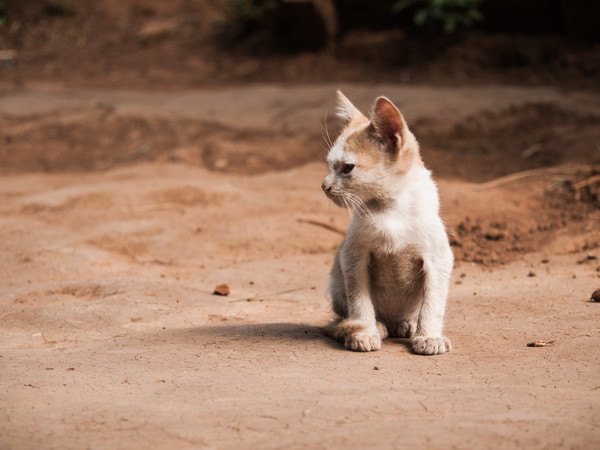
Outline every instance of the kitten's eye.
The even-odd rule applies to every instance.
[[[344,174],[348,174],[352,171],[355,166],[354,164],[344,164],[344,165],[342,169],[342,173]]]

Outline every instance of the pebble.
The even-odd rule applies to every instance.
[[[228,285],[226,284],[221,284],[217,286],[216,286],[213,292],[213,295],[226,296],[230,295],[230,289]]]

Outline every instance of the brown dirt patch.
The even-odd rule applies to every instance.
[[[0,138],[4,144],[0,148],[0,158],[3,162],[0,172],[11,173],[34,171],[56,172],[61,171],[81,171],[102,170],[139,161],[151,161],[158,160],[191,164],[204,166],[212,170],[233,173],[254,174],[272,170],[285,170],[314,160],[324,154],[318,137],[277,130],[230,128],[221,124],[145,117],[120,116],[101,108],[92,110],[21,118],[7,117],[0,125]]]
[[[515,172],[540,167],[569,163],[600,164],[600,116],[565,110],[556,104],[540,103],[521,104],[499,111],[482,111],[465,119],[448,129],[443,122],[428,120],[417,121],[412,128],[424,147],[424,155],[427,164],[438,176],[449,176],[477,182],[486,181]]]

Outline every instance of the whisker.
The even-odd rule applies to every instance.
[[[329,141],[329,145],[333,147],[333,143],[328,130],[327,123],[327,112],[325,112],[325,118],[323,124],[327,137]]]
[[[331,147],[331,145],[327,138],[325,134],[325,131],[323,127],[322,132],[322,138],[326,145],[330,147]]]
[[[357,213],[357,214],[362,216],[364,212],[359,202],[358,202],[356,197],[352,194],[348,194],[348,200],[349,202],[352,206],[352,210]]]
[[[361,215],[366,216],[372,219],[373,217],[370,210],[358,195],[352,193],[348,193],[349,198],[352,198],[353,203],[356,204],[357,208],[361,213]]]

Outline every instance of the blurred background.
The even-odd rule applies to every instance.
[[[146,0],[0,0],[0,88],[4,93],[29,84],[75,88],[100,88],[162,91],[272,83],[283,85],[331,84],[334,88],[345,83],[451,86],[477,86],[495,84],[527,86],[553,86],[563,90],[582,89],[597,92],[600,85],[600,3],[593,0],[387,0],[372,2],[357,0]],[[153,142],[135,158],[155,158],[169,152],[175,140],[197,143],[204,131],[192,124],[176,134],[167,124],[142,119],[110,121],[110,105],[106,105],[105,112],[92,128],[111,133],[113,141],[79,155],[80,135],[93,140],[95,134],[84,121],[73,125],[63,134],[37,128],[25,141],[5,128],[11,147],[3,146],[2,170],[84,168],[116,164],[107,147],[139,145],[131,142],[136,132],[148,134]],[[586,114],[578,118],[564,112],[556,103],[540,101],[513,112],[493,111],[465,124],[457,133],[449,134],[430,123],[415,123],[427,145],[444,139],[452,146],[487,148],[491,138],[504,149],[516,143],[520,149],[535,145],[543,147],[546,141],[567,139],[562,130],[596,140],[597,121]],[[321,157],[317,144],[321,130],[316,126],[304,131],[309,140],[301,154],[288,155],[287,161],[255,155],[252,165],[243,157],[244,170],[255,172],[280,164],[293,165]],[[476,175],[453,167],[451,174],[477,179],[502,174],[515,169],[560,162],[566,157],[538,149],[517,167],[485,167],[486,175]],[[34,145],[35,139],[70,147],[46,156],[14,153],[22,146]],[[585,159],[598,156],[596,150],[584,151],[579,138],[567,158]],[[215,151],[207,151],[192,158],[211,165]],[[430,160],[436,169],[445,169],[449,162],[443,157]],[[461,139],[473,139],[478,142],[466,143]]]
[[[0,0],[0,92],[14,92],[32,85],[42,88],[89,88],[153,92],[266,84],[284,86],[329,84],[329,90],[352,83],[375,86],[384,83],[408,86],[470,86],[508,85],[529,87],[548,86],[563,90],[599,91],[600,83],[600,3],[593,0],[387,0],[372,2],[357,0],[90,0]],[[54,113],[36,125],[29,123],[28,134],[19,133],[12,116],[0,124],[0,132],[5,135],[0,154],[2,171],[83,169],[104,168],[134,160],[165,158],[203,164],[213,169],[255,173],[276,168],[287,168],[321,158],[321,129],[318,124],[332,108],[332,96],[324,108],[315,108],[316,119],[300,128],[288,126],[269,137],[278,143],[272,149],[264,147],[267,130],[243,130],[228,123],[209,133],[233,144],[217,149],[207,141],[206,123],[162,118],[113,116],[115,104],[96,101],[94,119],[72,118],[65,129]],[[516,109],[488,108],[454,127],[440,117],[408,117],[423,142],[435,156],[426,162],[443,174],[480,181],[522,169],[571,161],[598,162],[598,149],[589,142],[598,142],[598,120],[585,108],[567,112],[562,104],[539,96]],[[480,171],[455,163],[452,148],[464,149],[462,157],[481,163]],[[281,124],[290,111],[275,112],[273,121]],[[527,156],[514,161],[503,157],[528,150]],[[221,157],[237,145],[235,162]],[[39,142],[54,145],[40,154]],[[336,126],[330,115],[326,120],[334,133]],[[188,143],[198,149],[181,151]],[[300,138],[301,152],[293,150]],[[6,114],[16,109],[5,106]],[[499,148],[504,155],[493,154]]]
[[[282,82],[385,81],[408,83],[464,83],[507,82],[521,84],[556,84],[575,87],[598,87],[600,5],[594,0],[385,0],[374,2],[355,0],[139,0],[0,0],[1,39],[3,78],[16,81],[31,78],[73,82],[82,85],[176,87],[274,81]]]

